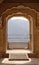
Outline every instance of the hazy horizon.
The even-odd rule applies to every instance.
[[[19,19],[16,19],[12,18],[14,19],[9,19],[7,24],[7,28],[8,40],[10,42],[26,42],[30,41],[29,36],[30,32],[30,28],[28,27],[30,27],[29,22],[28,20],[17,18]]]

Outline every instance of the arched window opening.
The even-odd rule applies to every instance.
[[[9,46],[7,46],[11,49],[16,48],[28,48],[28,46],[30,42],[30,23],[28,19],[24,17],[13,17],[9,19],[7,23],[7,41]]]

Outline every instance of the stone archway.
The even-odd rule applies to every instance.
[[[30,41],[29,46],[29,50],[30,48],[33,52],[33,33],[32,35],[33,32],[31,30],[33,30],[33,28],[31,28],[31,25],[33,27],[31,24],[32,17],[29,16],[25,14],[19,14],[15,13],[14,15],[11,15],[6,18],[6,25],[8,20],[8,19],[15,16],[17,17],[18,15],[18,17],[21,16],[19,17],[23,16],[29,20],[30,21],[29,24],[30,22],[30,36],[32,36],[32,41]],[[33,24],[33,23],[32,22],[32,24]],[[32,43],[32,44],[31,45],[31,43]]]
[[[3,25],[3,33],[4,37],[3,35],[3,40],[4,46],[3,44],[4,53],[6,50],[6,26],[7,20],[13,16],[23,16],[29,19],[31,27],[30,25],[30,29],[31,28],[32,39],[31,43],[33,43],[29,45],[29,48],[33,50],[32,51],[34,51],[33,48],[34,50],[34,41],[33,40],[34,30],[33,25],[34,27],[33,22],[35,23],[36,21],[36,15],[37,15],[35,10],[32,9],[28,7],[24,7],[23,5],[19,5],[21,6],[13,7],[11,9],[7,9],[2,15]],[[5,39],[5,40],[4,41],[4,39]]]

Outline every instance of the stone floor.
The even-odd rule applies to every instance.
[[[15,60],[9,61],[9,59],[7,58],[1,58],[0,61],[0,65],[39,65],[39,58],[29,58],[29,62],[28,60]]]
[[[7,52],[9,55],[9,59],[28,59],[28,53],[32,53],[32,51],[31,50],[19,49],[14,49],[10,50],[6,50],[6,54]]]

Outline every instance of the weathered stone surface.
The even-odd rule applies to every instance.
[[[8,4],[8,8],[9,8],[9,10],[5,12],[5,10],[7,10],[7,5],[5,4],[5,9],[4,9],[4,7],[3,7],[3,11],[1,7],[1,10],[0,10],[0,16],[2,16],[2,29],[0,28],[0,55],[2,57],[2,55],[4,55],[5,56],[6,54],[5,54],[6,53],[6,16],[8,18],[12,17],[11,17],[16,15],[16,16],[19,16],[20,14],[19,15],[16,12],[19,12],[19,11],[23,13],[21,14],[23,17],[25,13],[27,14],[25,15],[29,19],[32,17],[32,19],[31,20],[33,19],[33,21],[31,21],[31,24],[33,24],[31,25],[31,28],[32,29],[31,32],[33,35],[32,35],[33,39],[31,39],[32,40],[31,43],[33,43],[33,47],[32,47],[32,45],[30,44],[29,48],[32,49],[33,48],[33,54],[31,55],[31,57],[39,57],[39,12],[36,11],[35,8],[37,8],[35,4],[33,6],[32,3],[30,4],[27,3],[27,5],[26,4],[24,4],[25,6],[24,6],[24,9],[21,9],[17,7],[18,4],[15,5],[14,4],[13,5],[11,4],[11,6],[10,6],[10,4]],[[1,55],[2,52],[5,52],[4,54]],[[5,12],[4,14],[1,15],[1,13]],[[13,8],[12,7],[16,7],[15,9]],[[30,8],[30,6],[32,5],[32,7]],[[36,7],[34,8],[34,6]],[[27,7],[29,7],[29,9]],[[10,9],[11,7],[12,9]],[[13,13],[14,15],[12,15]],[[32,27],[32,25],[34,26]],[[24,5],[22,4],[22,5]],[[30,17],[30,16],[32,16]],[[4,6],[4,5],[3,5]],[[2,7],[2,6],[1,6]],[[32,8],[33,8],[33,9]],[[34,10],[33,10],[34,9]],[[15,13],[15,14],[14,14]],[[23,15],[22,14],[23,14]],[[11,16],[10,16],[11,15]],[[29,17],[28,17],[29,16]],[[30,18],[29,17],[30,17]],[[33,23],[32,23],[33,22]],[[31,46],[31,47],[30,47]],[[32,47],[32,48],[31,47]]]

